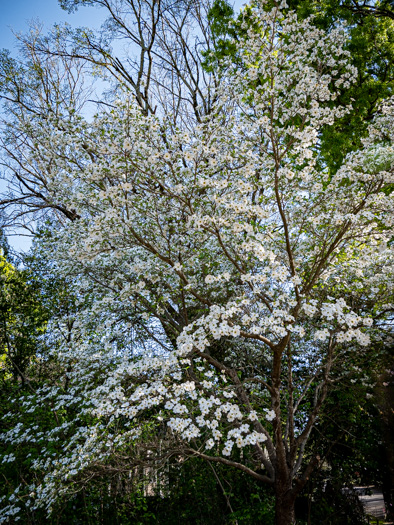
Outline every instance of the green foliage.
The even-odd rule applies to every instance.
[[[155,523],[166,525],[176,525],[180,523],[188,523],[198,525],[214,525],[239,523],[245,525],[252,525],[256,523],[262,523],[269,525],[274,524],[274,501],[273,496],[268,489],[244,474],[227,468],[221,465],[215,465],[214,469],[206,462],[196,459],[190,459],[184,462],[172,462],[169,469],[169,492],[165,498],[158,497],[147,497],[145,501],[147,506],[141,509],[145,512],[151,512],[155,517]],[[137,507],[129,510],[134,512],[135,523],[147,525],[153,522],[149,515],[137,512]]]
[[[357,372],[350,376],[343,375],[339,364],[336,377],[333,377],[333,387],[325,407],[313,431],[307,454],[318,451],[322,459],[322,468],[313,474],[297,503],[297,516],[309,523],[356,525],[367,523],[362,507],[356,495],[349,489],[353,486],[367,486],[374,485],[385,489],[390,473],[390,457],[387,453],[391,440],[385,432],[384,425],[388,412],[383,407],[385,399],[381,396],[388,391],[383,385],[382,372],[392,361],[392,349],[371,346],[365,355],[348,356],[353,360]]]
[[[327,7],[326,15],[316,19],[316,23],[324,25],[343,23],[348,24],[349,40],[348,49],[351,55],[352,62],[358,71],[358,82],[348,90],[343,90],[338,102],[344,106],[352,103],[353,110],[347,115],[331,126],[325,129],[322,136],[322,156],[329,167],[335,171],[341,164],[346,154],[360,148],[362,139],[366,136],[367,127],[376,112],[381,101],[393,94],[394,82],[394,20],[387,18],[377,18],[373,16],[361,17],[345,9],[336,9],[332,2]]]
[[[202,52],[204,59],[203,65],[207,72],[211,72],[217,68],[220,61],[227,57],[231,57],[234,61],[236,52],[236,44],[232,39],[237,37],[237,30],[229,23],[234,21],[234,11],[230,4],[225,0],[215,0],[208,14],[208,19],[210,23],[210,28],[214,49]]]
[[[44,333],[48,316],[48,312],[41,304],[38,284],[30,280],[30,274],[28,270],[18,270],[2,255],[0,255],[0,346],[2,358],[2,365],[0,373],[0,381],[6,380],[11,373],[14,381],[26,382],[26,372],[30,365],[37,357],[38,339]]]
[[[316,0],[309,2],[298,0],[288,0],[289,8],[296,11],[300,20],[312,16],[317,27],[326,31],[343,24],[349,36],[348,47],[352,64],[358,69],[358,81],[349,88],[339,87],[340,95],[335,104],[343,107],[352,106],[350,113],[336,121],[334,125],[325,127],[321,135],[320,152],[320,162],[334,173],[339,167],[348,153],[359,149],[366,134],[368,125],[377,111],[381,101],[394,93],[394,11],[391,3],[380,2],[376,4],[388,11],[393,16],[375,16],[373,11],[363,10],[359,11],[350,9],[354,3],[349,1],[339,2],[335,0]],[[209,13],[212,31],[216,41],[215,49],[205,55],[205,67],[209,71],[226,58],[237,64],[234,42],[244,35],[250,26],[247,6],[234,21],[233,10],[225,0],[215,1]],[[269,1],[266,8],[273,7]]]

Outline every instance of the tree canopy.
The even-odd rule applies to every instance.
[[[11,187],[1,203],[8,224],[20,223],[40,231],[35,246],[36,259],[46,272],[48,286],[41,289],[41,302],[50,306],[44,340],[48,353],[28,352],[51,367],[51,373],[23,394],[23,412],[9,411],[3,442],[26,455],[26,444],[35,443],[34,458],[29,459],[29,482],[13,481],[0,516],[3,521],[44,508],[51,517],[60,499],[85,491],[110,471],[133,478],[137,467],[161,472],[169,462],[200,459],[219,469],[228,468],[268,488],[274,500],[276,525],[294,524],[296,498],[306,489],[313,473],[335,463],[322,431],[333,434],[330,420],[340,426],[345,414],[357,414],[356,392],[372,396],[378,378],[373,362],[387,365],[392,341],[393,283],[393,174],[392,21],[388,4],[333,3],[256,1],[245,7],[237,18],[226,3],[89,0],[61,3],[69,11],[86,4],[106,8],[110,16],[101,34],[58,26],[47,36],[34,31],[20,39],[26,61],[20,63],[4,53],[1,60],[3,166]],[[93,113],[95,77],[108,83]],[[109,37],[123,39],[128,55],[121,58]],[[6,274],[15,272],[3,257]],[[346,384],[351,402],[342,401]],[[12,452],[5,462],[16,461]]]

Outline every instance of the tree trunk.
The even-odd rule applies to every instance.
[[[387,519],[394,520],[394,443],[392,438],[394,430],[394,413],[392,408],[394,405],[394,385],[391,381],[390,373],[386,372],[382,379],[382,385],[380,389],[380,401],[378,397],[378,404],[381,416],[382,432],[386,463],[383,468],[383,493],[386,507]]]
[[[290,492],[290,488],[284,483],[277,482],[275,489],[276,502],[275,503],[275,525],[291,525],[295,524],[295,510],[294,512],[295,497]]]

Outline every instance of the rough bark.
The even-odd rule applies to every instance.
[[[291,490],[291,485],[285,480],[278,479],[275,484],[275,494],[276,498],[275,507],[275,525],[293,525],[295,522],[295,510],[294,512],[295,497]]]

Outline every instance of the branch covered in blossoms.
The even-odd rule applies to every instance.
[[[51,508],[60,493],[76,489],[79,477],[93,465],[107,463],[116,452],[141,443],[164,426],[166,438],[180,454],[191,455],[237,468],[274,487],[279,505],[291,506],[320,460],[317,452],[305,457],[305,447],[331,387],[344,371],[352,374],[352,354],[364,351],[374,341],[388,337],[392,309],[393,249],[390,243],[393,209],[392,100],[387,101],[372,125],[363,149],[350,155],[334,175],[317,162],[320,130],[345,114],[350,108],[334,105],[340,87],[345,89],[355,81],[357,72],[350,64],[343,29],[326,33],[312,25],[310,18],[300,22],[282,1],[269,10],[267,2],[259,1],[245,8],[245,19],[253,17],[246,38],[238,43],[239,68],[228,67],[215,93],[211,111],[195,121],[185,119],[174,127],[171,113],[148,114],[123,91],[109,109],[102,109],[89,121],[79,115],[60,118],[52,115],[26,122],[22,132],[37,144],[25,154],[23,169],[51,166],[46,176],[54,208],[60,205],[74,213],[72,220],[54,229],[46,243],[63,275],[74,275],[76,283],[88,283],[100,292],[100,301],[80,312],[73,326],[78,336],[59,343],[63,365],[69,370],[67,391],[46,389],[26,401],[26,409],[34,411],[38,399],[49,399],[64,411],[79,405],[73,420],[49,431],[52,436],[62,430],[67,435],[65,449],[53,454],[42,441],[40,456],[32,467],[46,472],[41,486],[32,488],[38,504]],[[132,353],[117,347],[117,333],[122,330],[148,339],[151,346],[134,345]],[[2,438],[10,442],[31,440],[35,430],[17,425]],[[108,322],[91,330],[93,316],[108,317]],[[14,513],[12,502],[5,512]]]

